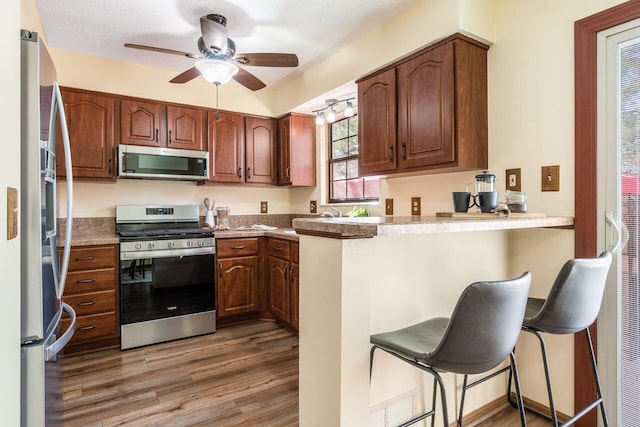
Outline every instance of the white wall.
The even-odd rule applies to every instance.
[[[0,158],[1,183],[0,188],[0,257],[3,266],[2,295],[3,304],[0,313],[0,340],[3,344],[0,348],[0,369],[2,380],[0,388],[0,412],[2,416],[2,423],[6,425],[19,425],[20,413],[20,292],[20,257],[20,237],[7,241],[7,228],[6,224],[7,212],[6,202],[7,186],[19,189],[20,111],[20,44],[19,40],[20,18],[20,0],[6,0],[3,4],[0,20],[0,50],[3,56],[3,61],[11,66],[3,66],[0,81],[0,91],[3,101],[0,105],[0,129],[2,129],[2,140],[0,144],[4,153]]]

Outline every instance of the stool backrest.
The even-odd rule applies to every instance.
[[[536,329],[553,334],[571,334],[583,330],[591,325],[597,317],[600,309],[607,277],[612,260],[612,255],[608,252],[603,252],[598,258],[586,259],[573,259],[565,263],[557,276],[550,292],[540,311],[531,318],[527,320],[527,324]]]
[[[439,345],[429,356],[429,363],[434,367],[461,374],[472,374],[484,372],[497,366],[507,358],[514,348],[522,326],[531,280],[531,274],[527,272],[518,278],[510,280],[487,282],[477,282],[468,286],[460,297],[450,319],[444,335]]]

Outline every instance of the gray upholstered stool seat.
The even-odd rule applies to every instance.
[[[406,422],[401,426],[407,426],[430,416],[432,427],[434,423],[437,388],[440,389],[442,416],[445,426],[449,426],[444,383],[439,372],[451,372],[465,375],[458,422],[461,426],[466,389],[476,384],[467,386],[467,375],[486,372],[498,366],[509,357],[511,362],[510,367],[504,368],[497,372],[509,370],[513,375],[515,381],[522,426],[526,424],[513,351],[522,326],[531,279],[531,274],[527,272],[516,279],[490,282],[477,282],[468,286],[461,295],[450,318],[440,317],[434,318],[393,331],[371,335],[370,374],[373,370],[374,351],[378,348],[434,376],[432,405],[431,410]]]
[[[548,360],[546,348],[542,333],[557,334],[572,334],[583,331],[586,336],[586,342],[590,357],[596,390],[596,395],[593,401],[562,425],[571,425],[595,407],[600,407],[604,425],[608,426],[608,422],[598,376],[597,367],[590,336],[589,327],[596,319],[600,309],[606,281],[612,258],[610,252],[604,252],[597,258],[572,259],[565,263],[558,274],[546,299],[534,298],[528,299],[522,330],[534,334],[538,339],[540,343],[552,422],[554,426],[559,426],[557,418],[548,365]]]

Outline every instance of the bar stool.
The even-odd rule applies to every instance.
[[[477,282],[468,286],[461,295],[450,318],[438,317],[395,331],[371,335],[370,341],[373,345],[370,352],[370,378],[372,373],[374,353],[378,348],[413,366],[431,374],[434,378],[434,390],[431,410],[401,425],[407,426],[430,416],[434,425],[437,385],[440,389],[444,426],[449,427],[445,388],[439,372],[449,372],[461,374],[467,375],[487,372],[499,365],[510,356],[511,369],[515,383],[522,426],[526,425],[515,359],[513,351],[521,329],[531,281],[531,273],[527,272],[515,279],[489,282]],[[465,390],[463,390],[458,424],[462,427],[462,408]]]
[[[613,256],[608,252],[603,252],[598,258],[569,260],[561,269],[546,299],[534,298],[528,298],[522,330],[534,334],[538,339],[540,343],[552,421],[553,425],[557,427],[558,423],[550,378],[546,348],[542,333],[557,334],[573,334],[584,331],[590,356],[594,379],[596,387],[596,399],[581,410],[562,426],[567,426],[572,424],[599,404],[604,425],[609,426],[605,410],[589,327],[596,319],[600,309],[607,276]]]

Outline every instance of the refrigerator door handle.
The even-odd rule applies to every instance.
[[[66,214],[65,239],[63,255],[58,279],[57,296],[61,299],[64,292],[65,283],[67,274],[70,255],[73,220],[72,210],[73,206],[73,180],[71,150],[68,130],[66,116],[58,82],[53,82],[53,91],[52,110],[50,118],[50,139],[54,134],[56,114],[58,113],[60,117],[60,126],[63,140],[64,154],[66,170]]]
[[[71,319],[69,327],[57,340],[50,344],[45,346],[44,350],[45,354],[45,361],[50,361],[55,360],[56,356],[65,346],[71,339],[75,332],[76,328],[76,314],[72,307],[67,304],[63,302],[62,307],[63,311],[67,313]]]

